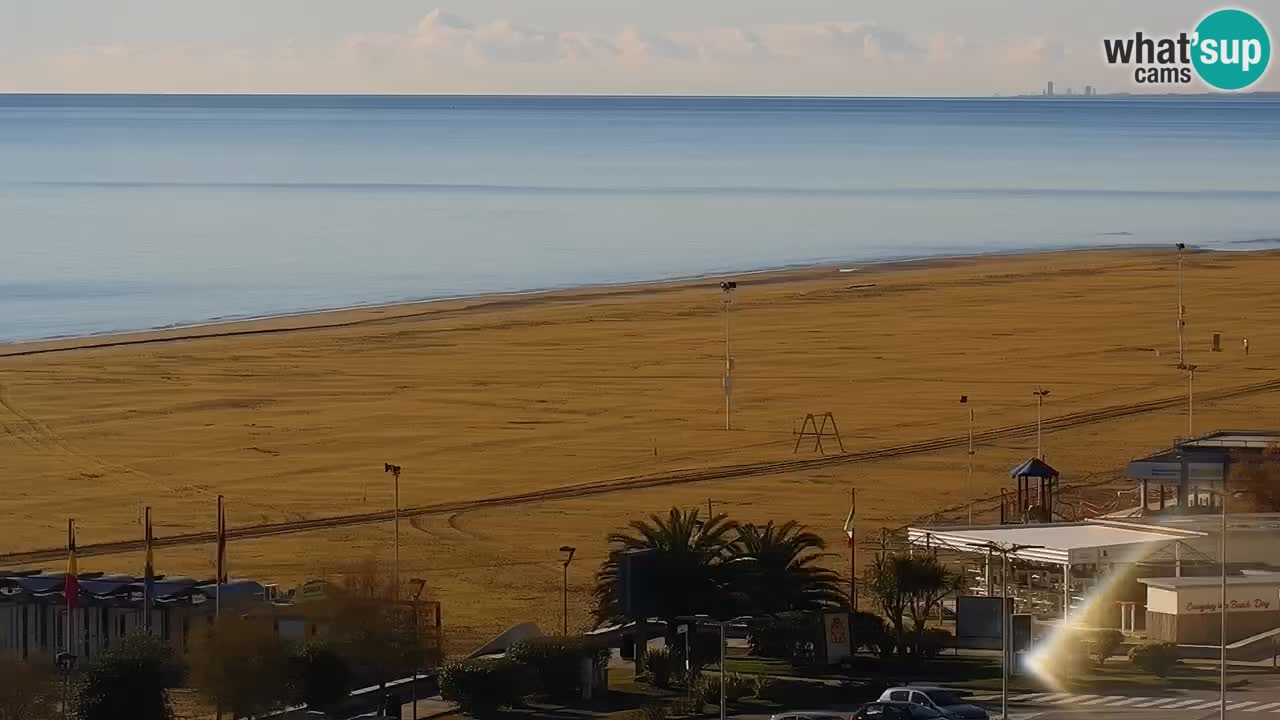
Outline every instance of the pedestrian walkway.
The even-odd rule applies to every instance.
[[[1216,697],[1201,696],[1192,698],[1184,697],[1152,697],[1061,693],[1022,693],[1009,695],[1009,703],[1024,705],[1130,709],[1137,711],[1152,710],[1176,710],[1199,711],[1219,707],[1220,699]],[[1280,701],[1268,702],[1261,700],[1242,701],[1228,699],[1227,711],[1280,713]],[[988,703],[998,702],[1002,696],[998,693],[983,693],[968,696],[965,700]]]

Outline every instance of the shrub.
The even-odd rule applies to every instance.
[[[682,716],[686,717],[701,714],[705,705],[700,699],[688,698],[677,698],[670,703],[670,714],[676,716]]]
[[[870,612],[862,611],[856,611],[850,614],[850,630],[854,650],[864,649],[869,652],[885,655],[893,654],[893,639],[886,622],[880,616]]]
[[[918,647],[921,655],[929,658],[936,657],[942,650],[953,647],[955,643],[953,634],[948,630],[941,628],[925,628],[918,636]]]
[[[170,720],[173,716],[167,690],[182,683],[182,670],[165,643],[152,636],[139,634],[127,637],[118,645],[97,657],[81,676],[76,699],[76,717],[80,720],[115,720],[120,717],[135,720]]]
[[[1177,646],[1172,643],[1151,643],[1143,645],[1137,645],[1130,649],[1128,656],[1129,660],[1138,667],[1159,677],[1163,678],[1168,676],[1180,661],[1178,655]]]
[[[736,703],[749,696],[754,695],[755,688],[754,683],[754,678],[740,673],[728,673],[725,677],[725,696],[728,703]]]
[[[211,704],[222,704],[236,716],[252,716],[278,707],[290,700],[290,652],[275,634],[270,624],[259,619],[224,619],[204,633],[197,634],[195,650],[188,655],[192,684]]]
[[[54,673],[54,661],[49,658],[31,658],[25,661],[7,657],[0,657],[0,720],[38,720],[52,716],[58,703],[58,687]]]
[[[819,621],[816,616],[799,613],[784,613],[777,616],[757,622],[751,628],[748,640],[751,654],[756,656],[788,660],[795,664],[807,664],[812,662],[815,642],[819,635]]]
[[[445,665],[440,672],[440,689],[443,698],[458,704],[460,710],[477,717],[491,716],[500,708],[518,705],[523,698],[536,688],[536,681],[530,668],[509,658],[469,660]]]
[[[775,681],[771,678],[762,674],[758,674],[753,677],[751,681],[752,687],[752,693],[755,698],[762,700],[768,700],[772,689],[775,685]]]
[[[698,673],[689,676],[686,686],[688,699],[698,707],[700,712],[701,707],[708,704],[719,704],[719,676],[714,677]]]
[[[295,701],[306,704],[309,708],[323,710],[339,706],[349,695],[352,679],[350,667],[344,658],[324,645],[308,644],[298,649],[289,659],[289,668]]]
[[[668,707],[662,703],[654,702],[643,706],[640,711],[640,717],[644,720],[667,720],[670,714]]]
[[[667,689],[671,687],[673,677],[677,669],[675,660],[669,650],[665,648],[656,648],[645,651],[642,662],[643,672],[651,684],[662,689]]]
[[[593,638],[565,636],[556,636],[530,639],[513,644],[507,651],[507,657],[531,667],[537,673],[539,690],[555,698],[575,697],[581,693],[581,663],[583,659],[591,659],[597,663],[605,661],[609,649]]]
[[[1099,665],[1103,664],[1120,650],[1123,643],[1123,634],[1117,629],[1100,629],[1093,634],[1091,644],[1091,654]]]

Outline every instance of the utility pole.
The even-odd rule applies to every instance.
[[[1038,387],[1032,394],[1036,396],[1037,406],[1036,439],[1037,437],[1037,459],[1043,460],[1042,435],[1042,410],[1044,398],[1051,393],[1048,389]]]
[[[566,557],[562,560],[563,570],[563,621],[562,634],[568,636],[568,608],[567,603],[568,581],[568,569],[576,551],[575,547],[565,545],[560,548],[560,552],[566,553]]]
[[[1197,366],[1193,364],[1184,365],[1187,371],[1188,383],[1188,440],[1194,438],[1193,420],[1194,402],[1194,394],[1193,390],[1194,376]]]
[[[974,444],[973,440],[974,412],[973,407],[968,407],[968,438],[967,461],[966,491],[968,502],[968,524],[973,525],[973,495],[972,484],[973,472]],[[967,405],[968,401],[968,395],[961,395],[959,403]]]
[[[731,335],[730,312],[734,292],[737,286],[736,281],[721,281],[720,286],[722,292],[724,312],[724,356],[725,360],[723,382],[723,387],[725,403],[725,430],[731,430],[732,400],[732,376],[734,364],[731,352]]]
[[[1178,307],[1177,318],[1178,340],[1178,355],[1179,367],[1183,367],[1185,363],[1185,342],[1184,338],[1185,322],[1185,310],[1183,290],[1183,265],[1185,244],[1180,242],[1176,244],[1178,253],[1177,265],[1178,271]]]
[[[399,549],[399,479],[401,471],[401,466],[384,462],[384,472],[392,473],[394,482],[394,493],[393,530],[394,539],[393,572],[393,599],[399,600],[400,588],[399,576],[400,570]]]
[[[1002,655],[1001,668],[1001,720],[1008,720],[1008,687],[1010,658],[1011,622],[1010,599],[1008,577],[1009,555],[1025,550],[1042,548],[1044,546],[1020,544],[1004,544],[989,542],[985,546],[989,553],[994,552],[1000,554],[1002,559],[1001,568],[1002,601],[1001,634]]]

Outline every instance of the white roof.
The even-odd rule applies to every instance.
[[[1217,587],[1221,585],[1223,579],[1219,576],[1172,577],[1158,578],[1139,578],[1138,581],[1147,585],[1167,589],[1175,589],[1185,587],[1199,587],[1208,586]],[[1268,572],[1264,573],[1252,573],[1241,575],[1228,575],[1227,584],[1233,586],[1280,586],[1280,572]]]
[[[1280,444],[1280,434],[1268,432],[1254,431],[1223,431],[1203,437],[1179,443],[1179,447],[1196,447],[1207,448],[1211,447],[1234,448],[1263,448],[1273,445]]]
[[[1038,546],[1011,553],[1011,557],[1032,561],[1060,564],[1067,563],[1078,564],[1112,560],[1116,562],[1129,562],[1128,550],[1146,547],[1153,551],[1163,545],[1202,536],[1201,532],[1127,523],[1094,520],[1086,522],[938,528],[908,528],[909,541],[918,546],[931,546],[973,553],[985,554],[990,543],[1000,546],[1019,545]]]

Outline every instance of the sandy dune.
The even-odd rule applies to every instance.
[[[1035,421],[1034,387],[1049,387],[1048,416],[1185,394],[1186,375],[1177,370],[1175,254],[1165,250],[1061,253],[868,267],[848,274],[820,268],[742,277],[732,313],[736,370],[734,431],[724,431],[721,389],[723,321],[717,280],[382,308],[98,340],[0,347],[0,467],[6,484],[0,554],[59,545],[67,515],[76,516],[83,544],[135,537],[139,504],[152,505],[159,535],[211,529],[216,493],[227,495],[232,526],[385,509],[393,500],[383,461],[402,464],[401,502],[407,506],[471,499],[651,472],[792,458],[795,428],[806,413],[833,412],[849,451],[964,433],[966,412],[957,399],[968,394],[980,429]],[[458,648],[518,619],[558,625],[560,572],[556,549],[567,542],[581,549],[572,569],[575,625],[585,617],[590,572],[605,553],[603,535],[633,517],[678,504],[714,506],[747,520],[798,517],[826,534],[847,567],[840,531],[850,486],[859,487],[859,531],[863,536],[966,503],[963,448],[888,460],[416,518],[402,525],[404,576],[428,578]],[[1280,294],[1273,292],[1280,254],[1196,254],[1187,258],[1188,348],[1199,392],[1280,379]],[[1161,446],[1188,429],[1185,408],[1177,407],[1051,433],[1045,451],[1068,483],[1098,486],[1069,499],[1107,503],[1124,460]],[[366,526],[234,543],[231,552],[236,574],[289,583],[375,553],[390,558],[390,528]],[[1195,427],[1278,427],[1277,394],[1259,393],[1196,406]],[[973,496],[986,498],[1007,484],[1005,470],[1034,452],[1034,437],[998,441],[979,448]],[[209,548],[170,549],[157,556],[162,572],[207,574]],[[83,568],[127,571],[141,566],[137,556],[86,558]],[[1210,333],[1223,333],[1223,353],[1208,352]]]

